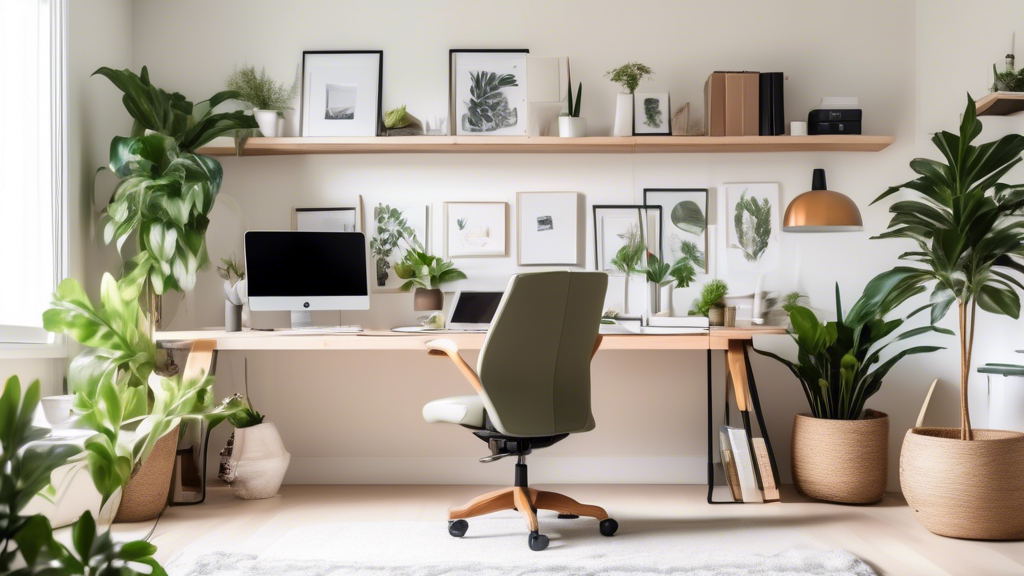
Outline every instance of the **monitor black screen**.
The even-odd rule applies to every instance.
[[[500,292],[461,292],[458,302],[452,313],[451,322],[462,324],[486,324],[492,321],[504,293]]]
[[[343,232],[251,231],[245,234],[245,258],[249,296],[262,297],[362,296],[368,295],[364,234]]]

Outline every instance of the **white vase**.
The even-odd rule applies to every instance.
[[[72,411],[73,395],[60,395],[41,398],[41,403],[46,421],[54,428],[59,427],[69,421],[72,416]]]
[[[254,426],[236,429],[228,446],[223,453],[221,478],[231,484],[234,495],[242,499],[265,499],[276,495],[281,485],[290,461],[290,457],[274,424],[268,422]]]
[[[276,137],[278,132],[277,128],[278,124],[278,111],[274,110],[265,110],[255,109],[253,112],[260,130],[264,137]]]
[[[578,117],[560,116],[558,120],[559,126],[559,136],[565,138],[577,138],[586,136],[586,119]]]
[[[633,95],[626,93],[619,93],[617,96],[615,121],[613,131],[613,136],[633,136]]]

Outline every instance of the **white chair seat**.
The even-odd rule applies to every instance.
[[[484,407],[482,398],[477,395],[468,395],[440,399],[427,403],[423,408],[422,412],[424,420],[431,423],[436,422],[450,423],[480,428],[484,428]]]

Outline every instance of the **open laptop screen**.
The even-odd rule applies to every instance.
[[[448,328],[485,329],[492,320],[503,296],[503,292],[467,291],[462,291],[457,296],[449,321]]]

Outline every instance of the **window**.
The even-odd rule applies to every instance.
[[[66,15],[64,0],[4,0],[0,5],[0,72],[4,79],[4,89],[0,90],[0,108],[3,112],[4,137],[0,139],[0,347],[56,352],[63,343],[42,329],[42,314],[49,304],[51,294],[66,270],[66,159],[65,155]]]

